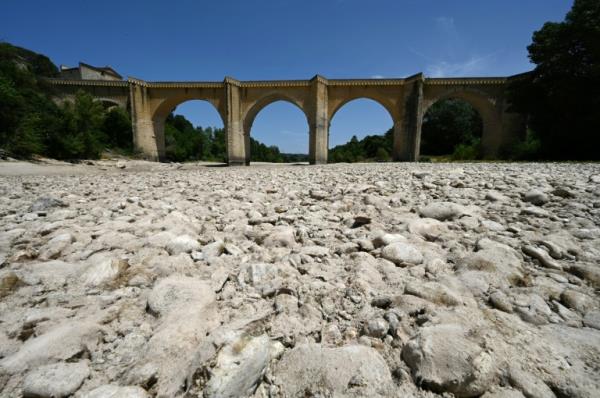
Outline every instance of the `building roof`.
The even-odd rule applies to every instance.
[[[85,67],[101,72],[107,73],[112,75],[118,78],[118,79],[122,79],[124,78],[111,67],[109,66],[100,67],[96,67],[82,62],[79,62],[79,67],[85,66]]]

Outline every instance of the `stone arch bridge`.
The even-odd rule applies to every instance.
[[[131,109],[135,148],[152,160],[163,160],[165,153],[164,124],[167,116],[179,104],[189,100],[205,100],[212,104],[221,116],[226,132],[229,165],[241,165],[250,163],[250,131],[256,115],[270,103],[281,100],[290,102],[302,110],[309,124],[309,157],[311,165],[327,163],[330,122],[335,114],[344,104],[355,99],[366,98],[376,101],[388,111],[393,121],[393,159],[397,161],[418,161],[423,116],[429,107],[440,99],[457,98],[467,101],[480,113],[483,121],[482,147],[486,157],[495,157],[504,145],[510,144],[524,129],[524,117],[509,112],[506,94],[508,82],[521,76],[473,78],[426,78],[421,73],[407,78],[395,79],[327,79],[318,75],[309,80],[257,81],[240,81],[227,77],[221,82],[149,82],[130,77],[127,81],[74,80],[50,79],[57,101],[69,100],[79,90],[87,91],[99,100]]]

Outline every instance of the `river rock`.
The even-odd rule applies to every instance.
[[[423,256],[419,250],[414,246],[412,244],[398,241],[398,242],[391,243],[383,248],[381,252],[382,257],[400,266],[413,265],[417,265],[423,262]]]
[[[419,332],[417,336],[409,341],[402,351],[402,357],[410,367],[414,378],[426,388],[438,393],[449,392],[459,397],[469,397],[481,395],[488,389],[496,374],[497,364],[492,354],[487,351],[481,346],[467,337],[467,333],[461,326],[449,324],[424,327]]]
[[[85,379],[89,376],[90,372],[87,362],[83,361],[82,362],[70,363],[60,362],[39,367],[27,374],[23,382],[23,397],[57,398],[66,397],[74,393],[81,385]]]
[[[427,205],[423,207],[419,208],[419,214],[423,217],[432,218],[441,221],[452,220],[461,216],[465,213],[465,209],[461,206],[455,203],[449,202],[435,202]]]
[[[324,348],[317,344],[298,345],[286,354],[276,366],[273,375],[274,380],[283,396],[317,395],[326,396],[338,395],[343,396],[354,396],[385,397],[392,392],[393,386],[390,372],[383,358],[373,348],[357,345],[351,345],[338,348]]]

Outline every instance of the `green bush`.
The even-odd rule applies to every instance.
[[[420,152],[426,155],[431,155],[436,156],[450,154],[457,151],[462,151],[474,141],[482,136],[483,126],[482,120],[479,114],[470,104],[463,100],[450,98],[438,101],[431,106],[424,115],[422,127],[421,144]]]
[[[452,155],[452,160],[476,160],[481,158],[481,143],[479,139],[473,139],[471,143],[464,144],[460,144],[456,146]]]
[[[107,111],[103,124],[102,129],[107,139],[108,148],[120,150],[125,153],[132,153],[133,149],[133,137],[131,120],[126,110],[118,107],[114,107]]]
[[[377,150],[376,159],[379,161],[388,161],[390,160],[390,156],[388,152],[383,147],[379,147]]]
[[[58,144],[54,147],[55,152],[49,154],[53,157],[60,159],[76,159],[89,158],[96,159],[100,157],[101,153],[106,146],[107,138],[102,129],[105,118],[105,112],[102,103],[96,100],[89,94],[81,91],[76,94],[74,103],[69,101],[65,102],[62,108],[62,117],[63,121],[62,130],[59,134],[51,139]]]
[[[511,160],[537,160],[540,158],[542,143],[539,137],[532,130],[528,129],[526,134],[524,138],[515,142],[510,148],[508,155],[506,157]]]

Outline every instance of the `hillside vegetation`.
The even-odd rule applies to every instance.
[[[0,43],[0,149],[15,157],[25,158],[37,155],[66,160],[81,159],[97,159],[106,150],[126,155],[133,155],[133,140],[130,116],[127,111],[117,107],[107,108],[84,92],[79,92],[73,101],[58,105],[51,100],[51,87],[45,84],[43,77],[57,77],[58,69],[46,56],[6,43]],[[195,127],[183,116],[170,114],[165,123],[166,160],[177,161],[204,160],[226,161],[226,149],[225,134],[223,128]],[[307,161],[307,155],[282,154],[276,146],[268,146],[251,138],[252,161],[283,162]]]

